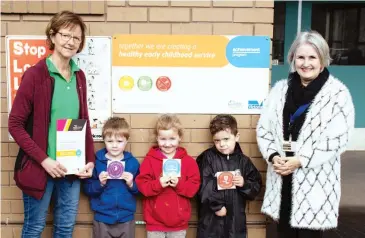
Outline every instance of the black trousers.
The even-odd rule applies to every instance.
[[[322,238],[323,236],[323,231],[316,230],[302,229],[292,228],[288,226],[287,228],[278,230],[277,233],[277,238]]]
[[[281,193],[282,199],[280,209],[280,217],[279,222],[277,226],[277,237],[280,238],[322,238],[324,232],[320,230],[301,229],[295,228],[290,227],[290,219],[292,199],[291,190],[292,192],[292,175],[288,175],[283,177],[283,184]]]

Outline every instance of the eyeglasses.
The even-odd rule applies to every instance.
[[[61,39],[67,42],[71,40],[71,38],[73,39],[74,43],[79,44],[81,43],[81,39],[78,37],[74,37],[74,36],[70,34],[65,34],[60,32],[56,32],[59,33],[61,35]]]

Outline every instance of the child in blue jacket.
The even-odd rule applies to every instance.
[[[96,162],[92,178],[86,180],[83,186],[85,193],[91,198],[91,209],[95,212],[93,224],[93,234],[95,238],[101,237],[106,238],[122,237],[135,238],[135,227],[134,214],[136,210],[136,195],[138,191],[135,181],[135,179],[139,172],[139,163],[135,157],[130,153],[125,151],[126,146],[129,138],[129,126],[125,119],[116,117],[112,117],[106,121],[102,131],[102,135],[105,143],[105,148],[100,150],[96,153]]]

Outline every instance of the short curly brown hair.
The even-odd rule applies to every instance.
[[[51,36],[54,36],[61,28],[70,27],[80,26],[82,34],[81,39],[81,41],[77,53],[81,52],[83,48],[85,43],[86,35],[85,33],[87,28],[86,25],[80,16],[70,11],[65,10],[57,13],[52,17],[46,28],[47,43],[50,50],[54,50],[54,44],[52,43]]]
[[[232,134],[236,136],[238,132],[238,128],[236,119],[231,115],[227,114],[222,114],[215,116],[211,121],[209,127],[211,135],[213,136],[217,133],[221,131],[225,131],[228,129],[230,129]]]

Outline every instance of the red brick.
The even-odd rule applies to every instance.
[[[110,0],[112,1],[107,1],[107,6],[125,6],[126,2],[125,0]]]
[[[24,205],[22,200],[12,200],[11,203],[11,212],[14,214],[19,214],[24,213]]]
[[[153,144],[151,143],[131,143],[131,150],[132,154],[136,157],[145,157],[147,153]]]
[[[260,117],[260,115],[253,115],[252,117],[251,128],[256,128],[258,121]]]
[[[273,17],[274,11],[273,9],[259,8],[243,8],[239,9],[234,9],[234,22],[240,22],[259,23],[273,23]]]
[[[248,7],[252,7],[253,5],[253,1],[243,0],[235,0],[231,1],[227,0],[213,0],[213,6],[216,7]]]
[[[158,115],[154,114],[131,114],[131,128],[155,128]]]
[[[254,35],[257,36],[270,36],[268,37],[273,38],[273,25],[271,24],[255,24]]]
[[[18,14],[5,14],[1,15],[1,21],[20,21],[20,15]]]
[[[7,33],[7,23],[5,22],[1,22],[1,36],[5,36]],[[2,64],[4,63],[3,61]]]
[[[19,149],[19,147],[16,143],[12,142],[14,143],[9,143],[9,155],[11,156],[15,156],[13,157],[17,156]]]
[[[193,9],[192,10],[192,21],[209,22],[232,22],[233,18],[233,13],[232,9],[220,8],[195,8]]]
[[[73,11],[78,14],[86,14],[90,13],[90,1],[76,1],[74,0],[73,3]]]
[[[58,10],[59,5],[58,1],[43,1],[43,12],[46,13],[56,13]],[[62,10],[72,10],[72,2],[63,2],[59,4],[63,5],[61,6]],[[70,5],[69,7],[65,7],[68,5]]]
[[[73,6],[73,2],[71,1],[58,1],[58,7],[59,9],[57,10],[61,11],[66,10],[74,11]]]
[[[82,199],[82,201],[80,198],[79,204],[78,213],[84,213],[88,214],[92,213],[92,211],[90,207],[90,203],[89,200]]]
[[[93,219],[94,215],[92,213],[88,214],[85,213],[85,214],[78,213],[76,218],[76,222],[83,222],[81,223],[89,222],[89,223],[93,221]]]
[[[28,1],[28,13],[41,13],[43,12],[43,8],[42,1],[36,0],[34,1]]]
[[[182,124],[183,128],[208,128],[210,120],[210,115],[200,115],[194,114],[196,115],[178,115],[179,118]]]
[[[73,234],[73,237],[92,237],[93,231],[92,227],[75,227]]]
[[[1,230],[1,237],[6,238],[13,238],[13,231],[12,227],[10,227],[2,225]]]
[[[250,144],[246,143],[239,143],[241,148],[243,152],[246,156],[251,157],[250,146]]]
[[[169,1],[168,0],[158,1],[151,0],[147,1],[137,0],[129,0],[128,3],[131,6],[167,6],[169,5]]]
[[[167,23],[131,23],[131,34],[171,34],[171,24]]]
[[[236,119],[237,120],[238,128],[250,128],[251,124],[251,115],[233,115]]]
[[[126,8],[112,7],[108,7],[107,10],[107,21],[115,21],[130,22],[147,21],[147,8],[140,7]]]
[[[7,100],[6,98],[1,98],[1,112],[8,112],[8,108],[6,107],[8,107]]]
[[[89,26],[90,31],[90,35],[97,36],[112,36],[117,33],[119,34],[129,34],[129,24],[127,23],[117,23],[111,22],[107,23],[101,22],[96,22],[94,23],[90,23],[90,28]],[[118,29],[118,32],[116,32],[115,28],[116,29]]]
[[[13,1],[13,6],[12,11],[15,13],[26,13],[27,11],[27,1]]]
[[[213,34],[216,35],[249,35],[249,36],[253,35],[253,26],[252,24],[232,23],[214,23],[213,26]]]
[[[90,5],[90,14],[105,14],[106,11],[105,6],[105,1],[89,1]]]
[[[248,230],[248,238],[265,238],[266,236],[266,229],[264,225],[262,228],[253,228],[249,227]]]
[[[185,148],[190,156],[191,156],[195,157],[199,155],[205,150],[212,146],[212,143],[181,143],[181,146]]]
[[[259,171],[266,171],[267,169],[267,163],[264,159],[260,158],[251,158],[251,160],[255,166]]]
[[[1,189],[1,199],[22,199],[22,194],[20,189],[14,186],[8,187],[10,186],[2,186]]]
[[[1,13],[11,13],[12,11],[12,9],[13,1],[9,1],[10,0],[6,1],[1,1]],[[4,15],[0,16],[3,17],[3,16]]]
[[[9,156],[9,144],[7,143],[1,143],[1,157],[7,156],[5,157]]]
[[[266,1],[260,0],[256,0],[255,7],[259,7],[272,8],[274,7],[274,0],[264,0]]]
[[[238,141],[243,142],[248,142],[248,143],[252,142],[256,142],[255,131],[251,129],[239,129],[240,135],[240,140]]]
[[[190,20],[190,9],[186,8],[150,8],[149,11],[149,19],[150,21],[159,22],[189,22]]]
[[[8,127],[8,114],[6,113],[1,113],[1,127]]]
[[[8,133],[8,128],[1,128],[1,138],[2,142],[9,142],[10,140],[9,135],[10,137],[9,131]]]
[[[49,22],[50,18],[51,20],[52,15],[46,15],[30,14],[26,14],[28,15],[23,15],[23,21],[42,21]]]
[[[2,156],[1,161],[1,171],[13,171],[15,163],[15,158],[13,157],[7,158]]]
[[[266,222],[266,216],[262,214],[247,214],[247,222]]]
[[[171,0],[171,6],[174,7],[209,7],[211,6],[211,2],[210,0],[198,1],[199,0],[195,1],[185,0],[181,1],[177,0],[173,0],[172,2]]]
[[[212,137],[209,129],[193,129],[192,131],[191,138],[191,142],[205,142],[212,143]]]
[[[129,141],[130,143],[134,142],[138,142],[147,143],[152,141],[152,135],[150,135],[150,129],[131,129],[130,132],[130,136]]]
[[[11,35],[44,35],[44,32],[48,23],[49,22],[8,22],[8,34]]]
[[[261,152],[260,152],[257,144],[253,144],[249,145],[252,147],[250,147],[251,151],[251,156],[254,157],[262,157]]]
[[[173,23],[172,26],[172,34],[192,34],[207,35],[211,35],[213,27],[211,23]]]
[[[9,176],[9,172],[1,172],[1,185],[5,185],[5,186],[10,184]]]
[[[10,201],[6,201],[2,200],[1,203],[1,214],[7,214],[11,212],[11,210]]]
[[[127,122],[129,125],[130,127],[131,123],[131,115],[129,114],[113,114],[113,117],[117,117],[124,118]],[[110,24],[109,22],[108,24]],[[117,22],[116,24],[118,24]]]

